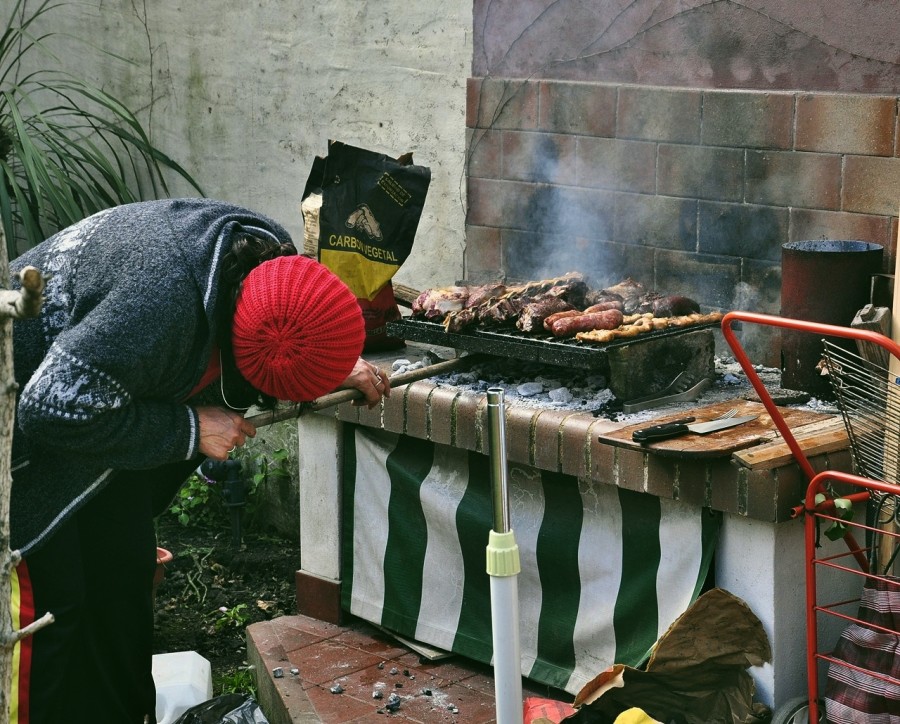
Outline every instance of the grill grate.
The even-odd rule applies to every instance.
[[[573,338],[558,338],[548,335],[526,334],[513,329],[475,329],[464,332],[447,332],[441,324],[419,319],[404,318],[387,324],[387,331],[389,335],[412,341],[551,365],[577,367],[581,369],[603,369],[608,366],[607,352],[613,349],[670,337],[678,336],[701,329],[720,327],[718,322],[670,328],[643,333],[637,336],[604,343],[581,342]]]

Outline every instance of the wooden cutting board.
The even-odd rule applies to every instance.
[[[678,457],[713,457],[730,456],[733,452],[764,443],[781,436],[762,403],[741,399],[735,399],[700,407],[684,410],[601,434],[599,440],[615,446],[633,449],[645,449],[660,455]],[[695,422],[703,422],[714,419],[732,408],[737,408],[737,416],[756,414],[756,419],[734,427],[702,435],[690,433],[677,437],[644,445],[633,441],[631,435],[636,430],[691,416],[695,417]],[[779,409],[791,432],[800,427],[837,416],[786,407]]]

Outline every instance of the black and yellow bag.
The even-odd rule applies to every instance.
[[[301,207],[305,221],[304,249],[339,276],[357,296],[366,324],[366,350],[384,349],[403,345],[403,341],[386,335],[385,324],[400,317],[390,280],[410,254],[431,178],[430,169],[412,164],[412,153],[395,159],[382,154],[329,140],[328,157],[315,159],[303,196]]]

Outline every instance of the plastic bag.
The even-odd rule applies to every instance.
[[[178,718],[174,724],[269,724],[267,719],[254,699],[247,695],[231,693],[222,695],[196,705],[186,711]]]

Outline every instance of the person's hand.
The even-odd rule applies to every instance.
[[[199,418],[200,436],[199,448],[201,453],[212,459],[219,460],[227,460],[229,454],[237,447],[245,444],[247,437],[256,437],[256,427],[240,413],[223,408],[210,406],[195,408]]]
[[[370,409],[379,403],[383,397],[390,397],[390,382],[388,374],[382,369],[360,357],[349,375],[340,387],[358,389],[364,396],[364,400],[354,401],[355,406],[365,405]]]

